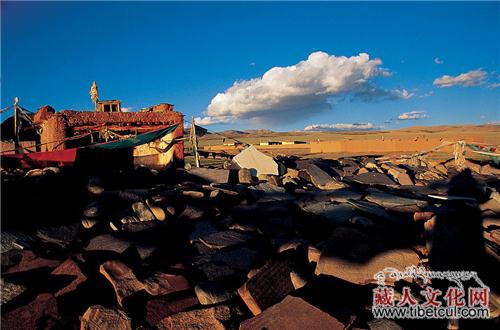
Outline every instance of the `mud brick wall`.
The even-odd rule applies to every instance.
[[[63,150],[66,144],[57,142],[62,140],[66,138],[66,125],[64,117],[59,114],[55,114],[51,116],[51,117],[41,123],[42,131],[40,137],[41,149],[42,153],[44,151]]]
[[[76,131],[80,128],[95,128],[101,126],[122,126],[131,130],[136,127],[138,128],[145,127],[149,131],[173,124],[179,124],[178,128],[173,132],[173,137],[182,137],[184,129],[183,124],[183,115],[179,112],[172,111],[173,106],[169,104],[160,104],[153,107],[152,111],[148,112],[125,112],[121,113],[95,112],[64,110],[51,116],[42,122],[41,144],[61,140],[68,137],[74,136]],[[184,144],[181,142],[174,146],[174,159],[181,162],[184,158]],[[42,147],[42,151],[51,150],[62,150],[66,147],[65,143],[50,143]]]
[[[442,142],[449,141],[451,142],[464,139],[468,141],[482,142],[482,139],[478,137],[447,137],[446,139],[436,138],[391,139],[351,140],[329,141],[311,142],[311,153],[377,153],[400,152],[415,152],[429,150],[440,145]],[[442,152],[453,152],[453,146],[448,146],[441,149]]]

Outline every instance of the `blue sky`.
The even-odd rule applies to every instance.
[[[59,2],[37,3],[1,2],[1,81],[1,107],[9,106],[17,95],[21,105],[33,111],[47,103],[57,109],[92,109],[89,90],[93,80],[97,81],[101,99],[121,99],[123,106],[133,110],[163,102],[171,103],[188,117],[201,117],[213,130],[258,128],[270,128],[276,130],[300,130],[312,125],[320,129],[335,129],[340,124],[364,123],[371,127],[397,128],[418,125],[495,122],[500,120],[500,42],[500,2],[476,3],[351,3],[285,3],[135,2]],[[278,69],[279,79],[260,79],[269,69],[297,64],[302,61],[301,69]],[[318,68],[307,59],[314,52],[323,52],[316,64],[326,66]],[[369,62],[365,63],[357,57],[361,53],[369,54]],[[351,66],[337,66],[344,55]],[[216,103],[211,100],[219,93],[225,93]],[[366,94],[367,85],[374,93]],[[241,84],[228,91],[235,82]],[[346,77],[339,82],[337,75]]]

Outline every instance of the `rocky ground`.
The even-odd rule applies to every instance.
[[[417,160],[412,162],[382,161],[367,157],[330,160],[282,157],[277,159],[281,175],[262,175],[255,177],[249,169],[178,169],[159,172],[145,168],[97,173],[84,173],[69,169],[47,168],[28,172],[12,171],[2,173],[2,297],[2,329],[280,329],[393,329],[450,328],[459,324],[442,320],[375,320],[372,314],[373,290],[377,285],[374,275],[385,267],[421,266],[435,270],[474,270],[491,290],[490,299],[491,320],[460,322],[460,328],[499,328],[499,317],[500,195],[500,171],[490,164],[479,164],[468,161],[458,167],[453,160],[439,163]],[[402,286],[410,286],[416,299],[423,299],[420,292],[428,285],[417,280],[403,279],[386,283],[396,290],[396,300],[400,299]]]

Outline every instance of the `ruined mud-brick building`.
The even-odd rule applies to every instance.
[[[144,133],[172,125],[178,125],[175,131],[165,136],[159,141],[136,147],[133,151],[134,165],[140,164],[155,167],[161,167],[173,163],[182,163],[184,156],[184,148],[182,139],[175,143],[168,151],[163,152],[174,138],[183,138],[183,117],[182,113],[174,111],[171,104],[163,103],[146,108],[139,112],[121,112],[120,101],[99,101],[96,105],[96,112],[67,110],[57,112],[50,106],[41,107],[33,117],[35,124],[39,127],[41,151],[52,151],[68,149],[112,140],[120,137]]]

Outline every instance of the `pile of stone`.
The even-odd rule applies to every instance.
[[[491,317],[481,327],[498,325],[498,297],[496,289],[500,251],[500,184],[500,171],[491,165],[469,162],[459,168],[451,161],[441,163],[384,161],[363,157],[332,160],[285,157],[271,158],[249,148],[224,169],[196,168],[157,172],[143,168],[131,173],[109,173],[87,177],[54,169],[37,170],[10,178],[7,187],[19,185],[37,192],[36,196],[24,195],[27,209],[40,193],[39,185],[74,182],[79,191],[66,192],[78,197],[73,203],[78,210],[57,223],[41,217],[19,228],[20,219],[6,219],[2,234],[2,326],[6,329],[62,328],[101,329],[381,329],[418,328],[424,326],[446,327],[447,321],[375,320],[370,312],[373,290],[377,285],[375,274],[388,266],[403,270],[407,267],[421,265],[430,269],[477,270],[481,278],[491,289]],[[425,283],[411,280],[412,294],[421,299]],[[386,283],[400,291],[401,281]],[[55,204],[44,206],[57,214]]]

